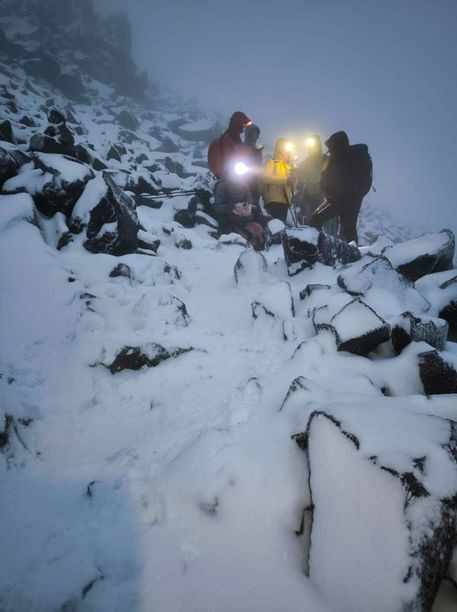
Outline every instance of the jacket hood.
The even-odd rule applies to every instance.
[[[274,157],[276,158],[284,156],[285,146],[288,141],[286,138],[282,137],[276,140],[274,150]]]
[[[235,133],[239,135],[247,124],[251,121],[243,112],[239,111],[232,114],[229,124],[228,132]]]
[[[349,147],[349,140],[347,135],[343,130],[333,134],[325,143],[330,153],[338,152],[343,150]]]
[[[250,124],[245,128],[244,137],[244,141],[248,146],[255,147],[258,138],[260,134],[260,128],[254,124]]]

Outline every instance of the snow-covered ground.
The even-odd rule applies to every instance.
[[[58,212],[49,220],[34,205],[54,175],[35,167],[41,162],[58,173],[59,189],[88,175],[88,167],[52,153],[39,153],[4,184],[0,202],[0,520],[0,607],[2,611],[274,612],[393,612],[409,601],[420,580],[420,563],[412,552],[432,533],[438,506],[457,492],[457,472],[452,462],[451,423],[457,421],[457,394],[426,396],[419,366],[421,355],[433,349],[434,333],[415,339],[396,356],[388,339],[366,356],[337,349],[344,343],[391,326],[408,328],[401,316],[406,310],[432,324],[455,294],[452,271],[426,275],[415,284],[405,281],[389,264],[390,238],[396,242],[417,236],[364,203],[359,232],[365,245],[381,234],[379,242],[362,251],[363,259],[345,267],[319,264],[290,277],[281,245],[273,245],[261,256],[235,237],[218,239],[205,224],[186,229],[174,221],[174,214],[187,206],[189,198],[165,199],[160,209],[141,204],[141,188],[193,188],[210,184],[204,165],[207,143],[195,139],[213,126],[213,119],[170,103],[152,111],[92,79],[86,82],[90,103],[74,103],[8,63],[2,64],[0,121],[10,121],[17,144],[0,142],[0,149],[27,152],[30,137],[46,129],[48,111],[56,106],[73,116],[76,142],[104,164],[121,187],[135,195],[142,236],[161,240],[156,254],[145,249],[117,257],[84,249],[85,233],[76,234],[62,247],[61,239],[75,219],[86,225],[97,202],[107,193],[101,170],[92,162],[92,177],[70,214]],[[317,411],[337,419],[360,445],[355,449],[328,424],[313,424],[307,454],[291,438],[306,431],[310,415]],[[387,471],[414,475],[433,503],[413,504],[400,483]],[[401,264],[428,249],[440,248],[447,236],[437,234],[394,253]],[[432,610],[449,612],[457,607],[457,589],[446,579]],[[457,344],[447,341],[438,353],[457,370]],[[128,110],[138,124],[126,129],[123,111]],[[315,514],[309,558],[310,508]]]

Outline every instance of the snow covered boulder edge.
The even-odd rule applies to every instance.
[[[370,612],[390,611],[395,612],[427,612],[431,610],[435,596],[452,557],[456,536],[457,496],[457,423],[431,416],[408,413],[400,408],[381,406],[375,408],[359,405],[353,413],[350,406],[341,406],[311,413],[305,432],[292,437],[307,454],[311,507],[309,562],[309,577],[334,601],[338,600],[341,612],[366,612],[366,601],[372,601]],[[392,434],[393,441],[383,441],[375,434],[380,423],[396,429]],[[408,429],[408,440],[404,434],[403,423]],[[423,451],[423,456],[415,456],[418,449]],[[443,472],[449,480],[446,484]]]

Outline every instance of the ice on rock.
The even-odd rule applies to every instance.
[[[448,270],[452,268],[455,248],[455,238],[453,232],[447,229],[436,233],[426,235],[397,245],[388,250],[385,255],[395,269],[396,269],[408,279],[414,281],[426,275],[437,272]]]
[[[389,320],[392,329],[391,338],[394,350],[399,353],[412,341],[418,342],[422,341],[426,342],[431,346],[439,350],[444,350],[446,344],[448,333],[448,322],[442,319],[425,315],[415,316],[410,312],[406,312],[395,319]]]
[[[401,400],[386,398],[371,398],[368,403],[337,404],[311,414],[304,434],[295,435],[296,442],[307,452],[312,515],[309,556],[309,577],[331,601],[338,602],[338,609],[344,612],[381,612],[406,609],[426,612],[431,609],[437,590],[445,574],[451,557],[456,535],[457,449],[457,427],[446,419],[416,414]]]
[[[338,350],[351,352],[360,355],[366,355],[382,343],[388,340],[390,336],[390,326],[370,307],[357,297],[345,306],[331,318],[330,323],[332,329],[335,330],[337,342]]]

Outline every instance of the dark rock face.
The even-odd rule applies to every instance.
[[[87,233],[88,239],[84,244],[85,248],[93,253],[107,253],[115,256],[135,252],[138,246],[138,234],[139,224],[134,201],[121,190],[108,173],[104,172],[103,177],[108,187],[107,196],[93,209]],[[117,228],[100,234],[100,230],[104,223],[113,223],[115,219]]]
[[[16,138],[15,138],[11,124],[10,120],[5,120],[0,123],[0,140],[8,142],[16,145]]]
[[[358,249],[313,228],[309,227],[285,230],[283,237],[283,246],[286,263],[288,267],[288,274],[292,276],[307,268],[311,267],[318,262],[328,265],[333,265],[337,262],[345,264],[359,260],[361,256]]]
[[[181,224],[184,228],[193,228],[195,224],[195,213],[193,213],[187,209],[183,209],[176,212],[174,216],[174,221]]]
[[[456,364],[446,361],[444,355],[435,350],[431,350],[418,355],[420,376],[426,395],[457,393],[457,373]]]
[[[245,283],[249,284],[252,281],[257,282],[267,271],[268,267],[266,259],[262,254],[251,249],[247,249],[241,253],[234,267],[234,273],[236,284]],[[237,241],[235,244],[239,244]]]
[[[343,307],[338,313],[333,316],[330,322],[330,329],[335,332],[338,349],[340,351],[347,351],[359,355],[366,355],[390,338],[390,326],[372,309],[358,298],[356,298]]]
[[[135,131],[139,127],[139,123],[137,119],[131,112],[124,108],[116,117],[117,122],[121,124],[125,128],[129,130]]]
[[[51,217],[57,212],[61,212],[67,216],[71,214],[73,207],[75,203],[81,195],[87,181],[94,177],[93,171],[89,168],[85,167],[74,159],[67,156],[58,156],[64,163],[65,161],[80,167],[78,174],[78,178],[66,180],[65,175],[60,172],[55,166],[48,163],[49,158],[45,156],[35,155],[34,160],[36,168],[41,169],[44,174],[50,176],[50,180],[46,182],[41,190],[34,195],[34,200],[37,207],[40,212],[47,217]]]
[[[444,350],[448,334],[448,324],[445,320],[437,318],[423,316],[415,316],[409,312],[405,312],[399,319],[398,323],[393,325],[391,337],[393,347],[395,352],[399,353],[412,341],[425,341],[433,347],[439,350]]]
[[[130,268],[127,264],[121,263],[120,263],[112,269],[110,273],[109,272],[109,277],[113,278],[124,277],[130,279],[128,280],[132,280],[132,273]]]
[[[386,252],[386,256],[395,268],[409,280],[414,281],[428,274],[452,269],[455,246],[455,238],[452,231],[446,229],[436,234],[432,234],[394,246]]]
[[[146,353],[141,347],[126,347],[122,349],[111,364],[105,366],[114,374],[126,369],[131,370],[139,370],[146,367],[155,367],[165,360],[176,357],[194,349],[191,348],[179,348],[168,350],[158,344],[152,343],[146,346]]]
[[[306,453],[311,500],[309,508],[310,518],[309,576],[332,600],[338,591],[338,578],[333,579],[332,572],[322,560],[322,555],[329,559],[337,558],[337,566],[343,559],[350,564],[353,558],[364,567],[370,567],[374,560],[370,553],[365,560],[359,556],[366,554],[346,536],[348,515],[355,514],[361,525],[368,524],[369,533],[381,539],[391,563],[398,566],[397,601],[390,601],[388,609],[427,612],[431,609],[440,584],[445,575],[455,546],[457,503],[456,495],[442,494],[427,477],[427,465],[434,461],[433,453],[419,457],[414,456],[414,443],[409,458],[407,444],[397,468],[395,445],[390,455],[381,442],[379,460],[376,444],[364,439],[363,428],[358,427],[349,409],[346,416],[341,410],[336,417],[331,410],[313,412],[309,418],[305,432],[292,437]],[[457,424],[434,417],[410,414],[410,436],[414,440],[416,419],[440,435],[441,443],[436,442],[436,450],[440,455],[439,466],[450,473],[457,468]],[[377,509],[366,505],[366,496],[377,495],[386,499],[390,491],[402,495],[404,502],[395,509],[389,520],[395,526],[390,533],[382,528],[376,516]],[[357,472],[358,466],[363,469],[366,477],[371,474],[370,481],[360,481],[355,494],[353,488],[338,487],[334,482],[341,478],[341,464]],[[340,604],[344,609],[360,610],[360,603],[357,599],[357,576],[353,575],[348,579],[354,588],[342,593]],[[397,555],[402,546],[401,541],[407,546],[407,569]],[[373,582],[373,592],[379,588],[377,571],[367,571]],[[394,428],[396,421],[396,411],[391,411],[390,419]],[[352,472],[348,471],[346,476],[350,481]],[[377,416],[373,413],[374,427]],[[333,535],[328,537],[329,529]]]
[[[439,288],[448,292],[447,304],[440,310],[439,316],[447,321],[450,327],[457,330],[457,275],[451,279],[442,283]]]
[[[326,284],[308,284],[304,289],[300,291],[299,296],[301,300],[303,300],[308,297],[309,297],[316,291],[318,291],[324,289],[331,289],[331,286]]]
[[[107,161],[111,160],[115,160],[119,162],[121,162],[121,157],[127,153],[126,149],[123,145],[119,143],[114,143],[110,148],[106,157]]]
[[[0,189],[2,188],[4,183],[9,179],[15,176],[18,172],[21,166],[30,161],[30,158],[19,150],[13,149],[7,149],[0,146]]]

